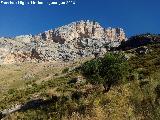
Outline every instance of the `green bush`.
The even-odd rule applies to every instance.
[[[79,91],[74,91],[76,92],[73,92],[71,96],[72,100],[78,100],[82,97],[83,93]]]
[[[100,58],[94,59],[85,63],[81,66],[81,71],[84,76],[88,78],[91,83],[96,84],[94,83],[103,84],[104,87],[106,92],[110,90],[111,85],[118,84],[116,83],[122,82],[123,78],[125,78],[128,72],[129,68],[126,60],[124,55],[120,53],[108,53],[102,58]]]
[[[63,73],[67,73],[69,70],[68,66],[67,68],[63,69],[62,72]]]
[[[156,86],[155,91],[158,98],[160,98],[160,84]]]
[[[1,111],[0,113],[0,119],[4,118],[3,117],[3,115]]]

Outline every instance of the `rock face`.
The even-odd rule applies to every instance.
[[[118,48],[118,49],[127,50],[135,48],[142,46],[144,46],[150,44],[159,44],[160,42],[160,34],[152,34],[148,33],[146,34],[142,34],[130,37],[127,41],[123,42],[122,43]]]
[[[125,34],[122,28],[103,28],[98,22],[92,21],[86,20],[88,21],[82,21],[74,22],[70,24],[51,30],[33,36],[31,35],[19,36],[12,39],[10,38],[0,38],[0,62],[3,63],[13,63],[18,62],[33,61],[37,62],[44,61],[67,61],[74,60],[78,59],[82,57],[93,56],[97,54],[104,54],[107,50],[107,48],[119,46],[121,42],[126,40]]]

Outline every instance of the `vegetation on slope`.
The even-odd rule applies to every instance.
[[[34,79],[30,79],[23,83],[23,87],[12,87],[8,89],[4,89],[0,96],[0,110],[3,110],[17,104],[23,104],[23,107],[18,111],[4,117],[4,119],[13,119],[35,120],[39,119],[46,120],[50,119],[53,120],[60,120],[58,119],[67,120],[112,120],[159,120],[160,118],[160,50],[160,44],[156,43],[157,44],[149,44],[145,47],[149,50],[140,55],[136,48],[132,49],[119,54],[109,53],[103,57],[94,59],[84,63],[74,71],[69,72],[69,66],[61,68],[62,75],[59,76],[57,73],[54,77],[47,77],[47,74],[52,72],[55,74],[51,69],[45,69],[46,72],[42,71],[37,73],[37,77]],[[104,92],[103,93],[104,89],[103,85],[108,85],[111,81],[112,85],[108,92]],[[43,74],[46,78],[39,80],[41,74]],[[126,56],[131,56],[127,61]],[[2,79],[6,79],[5,77]]]

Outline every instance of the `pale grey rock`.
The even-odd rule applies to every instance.
[[[74,22],[70,24],[54,29],[46,31],[37,35],[28,35],[18,36],[14,38],[0,38],[0,63],[8,63],[27,62],[31,62],[52,61],[73,61],[82,57],[86,57],[101,54],[99,55],[103,55],[109,48],[119,46],[121,42],[122,41],[126,40],[126,37],[124,32],[123,29],[119,28],[103,28],[98,22],[92,21],[88,21],[90,20],[85,21],[81,20],[83,21]]]

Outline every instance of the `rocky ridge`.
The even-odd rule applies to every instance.
[[[145,33],[147,34],[142,34],[130,37],[127,41],[123,42],[122,43],[118,48],[118,49],[127,50],[140,47],[141,46],[145,46],[149,44],[159,44],[160,42],[160,34],[155,34]]]
[[[27,61],[32,62],[53,61],[73,61],[82,57],[93,56],[100,54],[104,54],[110,47],[115,47],[119,46],[121,42],[126,40],[126,37],[124,32],[123,29],[119,28],[103,28],[98,22],[92,21],[88,21],[90,20],[85,21],[81,20],[83,21],[74,22],[70,24],[54,29],[46,31],[37,35],[30,35],[18,36],[14,38],[0,38],[0,63],[6,64],[8,63],[25,62]]]

